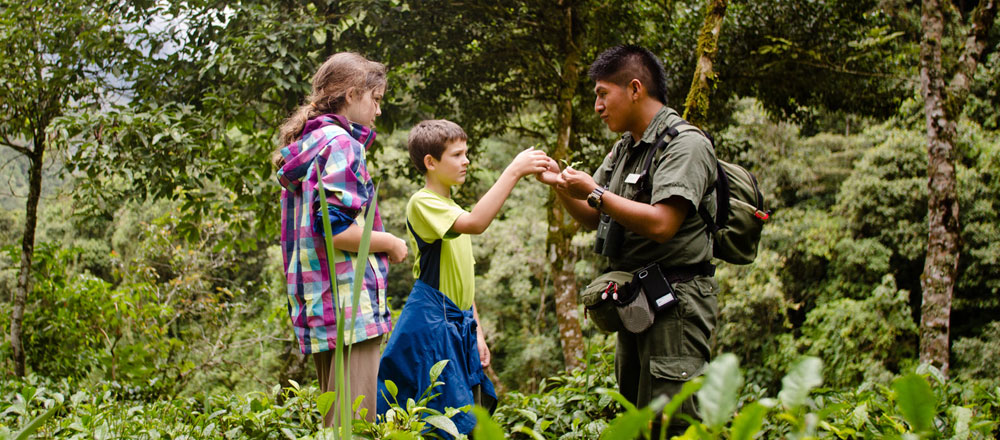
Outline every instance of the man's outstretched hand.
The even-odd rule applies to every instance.
[[[548,157],[548,165],[546,170],[536,174],[536,178],[538,181],[551,186],[558,186],[562,181],[561,171],[555,159]]]

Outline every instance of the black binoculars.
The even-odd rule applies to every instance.
[[[606,214],[602,213],[599,220],[594,248],[594,252],[612,258],[619,256],[622,246],[624,238],[624,227]]]

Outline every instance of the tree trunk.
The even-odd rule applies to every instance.
[[[921,61],[920,76],[923,96],[925,100],[925,111],[928,141],[928,188],[929,192],[928,211],[928,245],[921,285],[922,290],[920,360],[934,364],[947,375],[949,361],[949,336],[950,310],[959,254],[958,234],[959,230],[958,205],[956,197],[953,141],[956,129],[954,123],[946,112],[944,80],[941,57],[941,44],[944,26],[944,12],[937,0],[924,0],[921,22],[924,32],[921,48]]]
[[[961,248],[960,237],[959,208],[956,185],[954,141],[957,133],[955,119],[961,115],[976,64],[984,52],[986,35],[993,22],[996,8],[994,0],[981,3],[975,13],[971,30],[949,90],[945,85],[945,74],[942,63],[942,45],[947,7],[951,7],[949,3],[936,0],[923,0],[921,23],[924,31],[920,55],[920,77],[925,110],[928,142],[928,244],[924,270],[921,276],[922,301],[920,331],[920,359],[937,367],[947,376],[949,365],[950,312]]]
[[[29,191],[26,205],[25,224],[22,240],[20,266],[14,297],[10,333],[16,376],[21,377],[25,376],[25,368],[26,360],[22,338],[22,327],[26,298],[31,289],[31,268],[35,239],[35,232],[37,221],[37,210],[41,189],[44,142],[35,141],[36,149],[28,157],[30,162],[29,177]]]
[[[713,69],[714,60],[717,53],[720,32],[727,8],[728,0],[708,0],[706,7],[704,22],[699,35],[697,49],[698,59],[690,88],[685,103],[684,118],[694,125],[703,127],[707,120],[711,93],[714,88],[717,76]]]
[[[560,342],[567,370],[579,368],[583,354],[583,342],[577,303],[577,284],[574,272],[574,268],[577,257],[571,246],[571,240],[578,227],[573,219],[561,205],[555,202],[554,192],[550,189],[548,219],[549,226],[546,241],[555,292],[554,296]],[[573,115],[573,100],[580,75],[580,48],[573,26],[573,6],[563,3],[564,35],[563,43],[566,55],[563,61],[557,108],[557,142],[552,156],[556,159],[564,159],[569,157]]]

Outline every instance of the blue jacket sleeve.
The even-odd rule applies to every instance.
[[[336,235],[345,230],[351,225],[355,223],[354,218],[341,211],[338,207],[332,205],[328,205],[331,227],[331,231],[332,235]],[[317,209],[315,222],[313,224],[314,232],[322,236],[324,235],[323,224],[323,213]]]

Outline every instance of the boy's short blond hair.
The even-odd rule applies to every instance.
[[[421,121],[412,128],[408,137],[408,151],[412,162],[421,173],[426,174],[427,170],[424,161],[424,157],[429,154],[436,160],[440,160],[447,144],[456,141],[468,141],[467,133],[456,123],[443,119]]]

